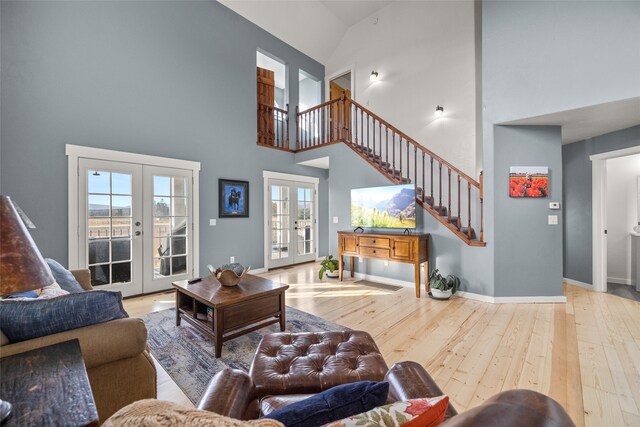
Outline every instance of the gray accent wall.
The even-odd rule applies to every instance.
[[[562,215],[559,210],[549,210],[549,202],[554,201],[561,202],[562,194],[561,132],[559,126],[498,126],[494,127],[495,169],[493,192],[496,201],[495,218],[495,294],[502,296],[556,296],[562,294]],[[541,198],[510,198],[509,193],[509,172],[511,166],[546,166],[549,170],[549,197]],[[548,215],[558,215],[558,225],[548,225]]]
[[[256,147],[256,48],[262,48],[288,63],[291,107],[294,112],[298,96],[298,69],[304,69],[323,80],[325,67],[216,2],[21,2],[2,1],[1,6],[1,56],[2,68],[1,93],[1,172],[2,192],[13,197],[37,225],[32,235],[44,255],[67,263],[67,163],[65,143],[203,162],[200,181],[200,264],[222,264],[234,255],[237,261],[255,268],[263,267],[263,170],[320,177],[319,254],[328,252],[327,190],[326,171],[295,165],[294,154]],[[218,177],[250,181],[250,218],[219,219],[216,227],[208,227],[208,219],[218,217]]]
[[[357,188],[393,185],[391,181],[373,167],[345,144],[340,143],[319,149],[303,152],[296,155],[297,162],[328,156],[331,160],[328,174],[329,196],[329,253],[337,256],[338,250],[337,231],[354,230],[350,223],[350,189]],[[488,250],[482,247],[470,247],[452,232],[419,206],[416,207],[418,232],[429,233],[430,269],[438,268],[443,275],[453,274],[461,277],[461,290],[484,295],[493,295],[492,270],[483,263]],[[356,257],[355,271],[379,277],[386,277],[412,283],[414,282],[413,265],[391,262],[386,266],[382,260],[365,259],[360,263]],[[339,223],[333,223],[333,217],[338,217]],[[392,232],[402,233],[403,229]]]
[[[640,40],[640,2],[547,2],[527,1],[509,2],[482,1],[482,30],[483,162],[485,189],[485,211],[485,233],[489,253],[481,266],[490,265],[495,275],[495,296],[562,295],[562,243],[560,226],[547,226],[547,216],[543,208],[533,202],[532,209],[522,209],[523,204],[514,204],[505,199],[507,166],[548,166],[552,172],[551,181],[553,196],[537,203],[562,200],[562,153],[559,139],[552,136],[557,130],[525,128],[521,131],[499,127],[500,123],[640,96],[640,51],[634,41]],[[525,226],[526,232],[511,233]],[[528,249],[526,254],[519,252],[526,245]]]
[[[626,129],[566,145],[562,147],[564,223],[563,236],[564,240],[563,257],[563,274],[565,278],[576,280],[591,285],[593,280],[592,247],[592,165],[589,157],[593,155],[633,147],[640,146],[640,125]]]

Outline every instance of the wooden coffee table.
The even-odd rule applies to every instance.
[[[238,285],[233,287],[224,287],[214,277],[210,276],[197,283],[189,284],[186,280],[171,283],[176,290],[176,323],[178,327],[183,319],[204,333],[212,337],[215,343],[215,358],[221,357],[222,343],[253,331],[279,322],[281,331],[285,330],[286,325],[285,302],[285,292],[290,286],[256,276],[247,273]]]

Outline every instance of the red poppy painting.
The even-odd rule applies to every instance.
[[[542,197],[548,197],[549,191],[549,176],[547,167],[511,167],[509,181],[509,195],[514,198],[531,197],[537,198]]]

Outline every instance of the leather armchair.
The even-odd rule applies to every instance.
[[[459,415],[451,403],[447,412],[446,419],[442,426],[447,427],[456,427],[486,425],[497,427],[511,427],[515,425],[547,426],[559,427],[575,425],[561,406],[551,398],[532,390],[511,390],[497,394],[479,406]],[[241,371],[227,368],[213,377],[199,403],[198,408],[233,418],[245,420],[255,419],[275,409],[311,396],[311,394],[294,394],[271,396],[262,399],[261,403],[250,375]],[[383,378],[390,383],[388,402],[424,397],[432,397],[444,394],[440,388],[422,366],[414,362],[407,361],[394,364]],[[269,405],[263,404],[266,399],[270,401]]]
[[[100,419],[105,420],[121,408],[137,400],[156,397],[156,371],[155,366],[147,350],[147,329],[142,320],[135,318],[124,318],[11,344],[7,343],[0,344],[0,358],[77,338],[79,341],[92,391]],[[90,283],[90,270],[76,270],[72,272],[82,287],[87,290],[93,289]]]

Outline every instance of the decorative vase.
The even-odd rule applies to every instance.
[[[439,290],[440,289],[431,288],[430,291],[430,295],[433,299],[442,300],[446,300],[450,299],[452,295],[452,291],[450,289],[445,291]]]
[[[238,285],[242,278],[250,269],[250,267],[247,267],[237,271],[241,271],[241,274],[237,274],[237,272],[232,269],[226,268],[219,272],[214,275],[221,285],[229,287]],[[242,268],[242,266],[239,267]]]
[[[339,272],[337,269],[332,272],[328,270],[325,272],[326,276],[331,278],[335,278],[339,277]]]

